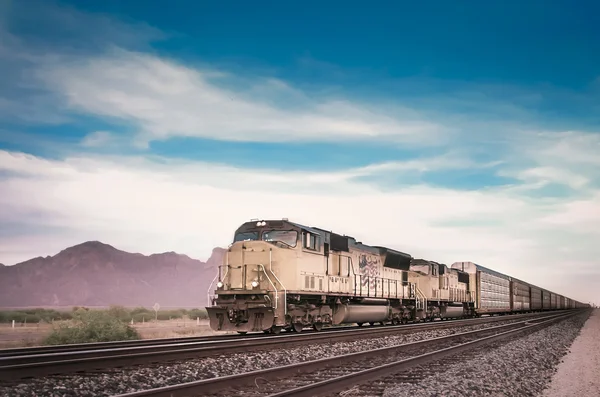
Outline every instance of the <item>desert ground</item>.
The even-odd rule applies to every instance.
[[[210,329],[209,322],[207,319],[194,320],[188,319],[174,319],[172,320],[163,320],[134,323],[133,326],[140,334],[143,339],[183,337],[223,334],[223,332],[216,332]],[[5,348],[31,346],[41,345],[41,341],[52,330],[52,324],[42,323],[38,324],[16,324],[14,329],[10,323],[4,323],[0,324],[0,349]]]

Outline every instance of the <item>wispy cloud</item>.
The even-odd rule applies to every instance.
[[[460,191],[421,185],[386,191],[349,179],[347,174],[301,173],[279,174],[262,170],[242,169],[180,160],[123,157],[74,156],[61,161],[51,161],[26,155],[0,151],[0,166],[5,175],[2,179],[1,220],[36,226],[62,228],[62,233],[54,233],[52,251],[87,238],[118,242],[124,248],[148,253],[174,249],[198,257],[206,257],[214,246],[229,242],[234,227],[251,217],[278,218],[290,216],[307,223],[354,235],[368,243],[388,245],[420,256],[448,262],[459,260],[474,260],[524,278],[534,278],[558,286],[558,279],[539,275],[540,266],[561,267],[570,255],[582,262],[594,261],[599,253],[594,242],[600,231],[592,227],[597,220],[591,213],[600,209],[599,196],[575,202],[568,200],[552,203],[542,203],[522,197],[502,187],[481,191]],[[15,238],[4,241],[5,258],[25,260],[33,237]],[[573,243],[583,248],[577,253],[559,251]],[[581,294],[573,287],[559,286],[564,293]],[[385,167],[369,169],[373,177]],[[581,231],[587,233],[586,240],[581,240]],[[547,244],[556,244],[557,235],[561,241],[553,248]]]
[[[593,295],[591,284],[579,289],[562,283],[566,262],[590,276],[600,277],[600,272],[592,266],[600,255],[596,242],[600,235],[600,136],[594,128],[549,129],[537,109],[548,102],[549,90],[455,82],[433,84],[438,90],[419,80],[379,82],[369,94],[322,85],[295,84],[262,71],[218,68],[215,64],[168,57],[158,51],[146,51],[151,41],[164,39],[165,33],[144,24],[116,21],[110,16],[94,16],[61,6],[48,6],[48,12],[28,15],[20,3],[13,2],[0,28],[0,64],[1,79],[0,110],[0,142],[12,149],[0,150],[0,260],[7,265],[37,255],[46,255],[88,239],[100,239],[125,249],[147,253],[174,250],[205,259],[214,247],[226,245],[238,224],[252,217],[289,218],[355,236],[366,243],[390,246],[423,257],[450,263],[457,260],[473,260],[575,297]],[[289,145],[300,151],[311,143],[324,148],[319,157],[331,156],[350,142],[360,149],[347,155],[358,157],[371,150],[367,159],[328,169],[300,165],[284,167],[286,158],[278,159],[279,166],[234,166],[227,159],[157,155],[157,143],[183,138],[185,143],[213,141],[267,147]],[[69,36],[57,41],[20,34],[11,25],[18,22],[38,23],[41,19],[53,36]],[[343,68],[305,57],[300,64],[336,75],[337,83],[352,77]],[[52,157],[24,154],[42,145],[51,147]],[[468,188],[453,182],[455,177],[479,176]],[[379,151],[391,147],[399,153],[383,156]]]
[[[138,127],[137,143],[144,146],[151,140],[162,140],[175,136],[199,137],[226,140],[261,142],[312,141],[336,141],[342,139],[379,139],[404,142],[433,144],[445,128],[432,122],[413,117],[399,107],[396,114],[383,113],[376,108],[342,99],[304,99],[302,94],[285,84],[277,84],[275,80],[267,80],[259,88],[255,84],[245,89],[234,90],[220,87],[210,70],[205,72],[152,56],[119,49],[103,56],[44,65],[37,76],[74,111],[135,123]],[[276,104],[257,101],[256,90],[267,91],[269,97],[282,97],[282,101]],[[294,99],[291,103],[285,101],[286,95]]]

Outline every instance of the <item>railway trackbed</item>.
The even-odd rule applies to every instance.
[[[374,338],[390,335],[412,333],[420,331],[458,327],[503,321],[518,321],[522,319],[533,319],[555,315],[563,312],[546,312],[463,320],[445,321],[381,327],[347,327],[350,329],[339,329],[331,328],[328,332],[298,333],[244,337],[226,337],[220,336],[198,341],[157,341],[152,345],[143,344],[123,346],[120,342],[108,347],[93,346],[85,350],[83,345],[74,346],[70,351],[67,346],[59,346],[59,351],[52,351],[52,347],[32,348],[31,354],[9,354],[0,357],[0,381],[9,383],[28,378],[34,378],[50,375],[90,372],[141,365],[150,365],[158,363],[242,352],[267,350],[271,348],[291,347],[324,342],[336,342],[365,338]]]
[[[7,357],[28,356],[47,354],[98,351],[107,349],[145,347],[146,346],[175,345],[183,343],[230,341],[234,340],[258,338],[266,338],[265,334],[261,332],[255,332],[244,335],[236,334],[226,334],[202,336],[152,339],[106,342],[101,342],[47,346],[20,347],[0,349],[0,359]],[[319,331],[309,330],[302,331],[302,335],[330,332],[349,331],[353,331],[368,332],[365,330],[371,330],[376,329],[380,326],[371,327],[345,326],[338,326],[334,327],[325,327]],[[477,319],[450,319],[446,321],[460,325],[464,323],[496,319],[496,321],[504,320],[512,318],[524,318],[528,316],[535,316],[542,313],[538,313],[513,314],[497,317],[485,317]],[[408,323],[410,324],[400,325],[395,327],[405,327],[409,329],[414,326],[423,326],[426,324],[420,323]],[[282,337],[283,338],[290,335],[289,333],[283,333],[278,335],[269,335],[270,338]]]
[[[361,384],[373,385],[380,379],[396,374],[420,366],[429,365],[421,372],[412,371],[402,379],[406,381],[418,381],[420,375],[425,376],[435,370],[435,362],[450,356],[456,357],[482,346],[505,339],[515,337],[522,333],[532,332],[581,313],[580,311],[564,313],[558,313],[496,326],[387,347],[346,354],[232,375],[117,395],[117,397],[172,397],[195,396],[215,397],[226,396],[253,397],[295,397],[324,396],[352,389]],[[377,395],[367,386],[368,396]]]

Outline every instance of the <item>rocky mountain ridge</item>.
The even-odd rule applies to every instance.
[[[39,257],[11,266],[0,266],[0,307],[97,306],[107,306],[112,304],[150,307],[157,302],[163,307],[204,307],[207,303],[207,290],[216,273],[218,264],[224,255],[225,249],[215,248],[206,263],[175,252],[169,252],[147,255],[122,251],[112,246],[98,241],[89,241],[65,249],[53,256]]]

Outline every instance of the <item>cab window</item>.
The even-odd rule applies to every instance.
[[[314,250],[316,251],[320,250],[320,240],[318,235],[308,232],[303,232],[303,247],[310,250]]]
[[[254,231],[251,231],[247,232],[240,232],[236,234],[234,238],[234,242],[243,241],[247,241],[258,240],[258,232]]]
[[[273,230],[269,231],[264,231],[262,240],[269,242],[280,242],[290,247],[296,247],[297,243],[298,235],[296,231],[291,230],[287,231],[281,230]]]

